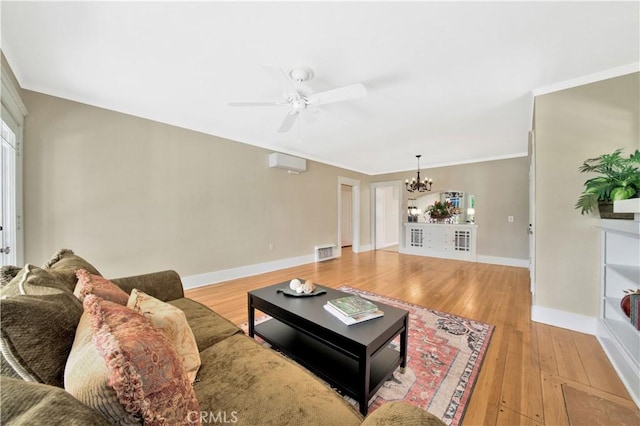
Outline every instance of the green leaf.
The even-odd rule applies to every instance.
[[[630,198],[634,195],[636,191],[635,192],[634,188],[628,187],[617,187],[612,190],[610,194],[610,197],[612,201],[629,199]]]
[[[578,201],[575,206],[576,209],[580,209],[582,215],[586,214],[597,207],[598,203],[598,196],[595,194],[591,194],[585,193],[580,196]]]

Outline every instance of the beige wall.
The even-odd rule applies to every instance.
[[[24,90],[23,99],[29,111],[25,132],[25,164],[24,177],[26,262],[40,264],[60,248],[70,248],[94,263],[107,276],[119,276],[171,268],[186,276],[312,254],[314,245],[337,242],[338,175],[361,181],[361,213],[360,244],[369,244],[369,176],[309,161],[307,173],[292,176],[283,170],[268,168],[268,150],[123,114]]]
[[[624,148],[626,156],[633,150],[640,148],[640,101],[639,72],[628,75],[537,97],[535,103],[536,167],[536,290],[534,305],[590,316],[598,316],[599,273],[599,219],[596,215],[582,216],[574,206],[583,188],[583,183],[590,176],[578,172],[578,168],[585,159],[611,152],[618,148]]]
[[[527,229],[529,221],[528,204],[528,173],[529,168],[528,157],[516,158],[437,168],[423,169],[420,175],[431,177],[434,181],[432,192],[451,190],[461,191],[476,196],[475,218],[478,225],[477,244],[477,252],[479,256],[486,256],[525,260],[528,260],[528,240]],[[411,179],[415,177],[416,171],[373,176],[371,182]],[[404,206],[407,206],[407,192],[403,190]],[[508,223],[507,216],[514,216],[514,222]]]

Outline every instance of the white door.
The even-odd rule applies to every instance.
[[[5,112],[3,107],[1,123],[0,176],[2,180],[0,187],[0,262],[1,266],[17,264],[17,232],[18,228],[17,219],[17,184],[16,179],[17,161],[17,139],[16,134],[18,126]]]
[[[529,226],[528,230],[529,238],[529,252],[530,288],[532,295],[535,295],[535,226],[535,135],[533,131],[529,131],[529,136]]]
[[[352,187],[346,185],[341,186],[342,211],[341,209],[342,219],[342,224],[341,247],[345,247],[352,246],[353,242],[352,231]]]
[[[387,182],[371,183],[371,215],[372,219],[371,224],[371,231],[373,247],[376,250],[383,249],[387,249],[400,244],[400,233],[402,228],[401,219],[402,204],[401,193],[402,181],[389,181]]]
[[[385,207],[387,202],[386,197],[387,193],[386,188],[379,187],[375,187],[375,231],[374,238],[375,244],[374,249],[379,249],[387,246],[386,237],[386,222]]]

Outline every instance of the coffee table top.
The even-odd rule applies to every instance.
[[[281,283],[248,292],[250,295],[270,305],[270,309],[277,309],[281,315],[279,319],[286,319],[296,322],[310,322],[325,329],[364,346],[369,346],[374,341],[379,339],[405,319],[408,314],[408,311],[390,306],[377,301],[373,301],[385,314],[381,317],[351,325],[346,325],[322,307],[330,300],[351,295],[325,286],[317,285],[318,289],[326,290],[325,294],[307,297],[288,296],[276,290],[280,288],[288,288],[289,280]]]

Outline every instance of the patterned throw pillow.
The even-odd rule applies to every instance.
[[[137,289],[133,289],[128,301],[127,306],[147,318],[156,326],[166,333],[173,343],[176,350],[182,357],[184,366],[191,383],[195,381],[196,375],[201,364],[200,356],[194,334],[189,325],[183,311],[178,308],[163,302]]]
[[[141,419],[126,411],[120,403],[117,393],[109,384],[109,372],[104,359],[98,350],[93,340],[93,334],[88,313],[84,312],[81,317],[75,333],[75,338],[64,368],[64,387],[66,391],[84,404],[98,411],[112,423],[122,425],[140,425]]]
[[[107,300],[126,306],[129,296],[129,295],[112,282],[98,275],[92,274],[82,268],[76,272],[78,280],[73,294],[82,301],[84,301],[86,295],[93,294],[103,299]]]
[[[80,324],[86,329],[87,318],[93,335],[92,340],[105,362],[87,365],[82,352],[88,352],[86,335],[79,326],[74,347],[67,363],[69,372],[65,372],[65,388],[83,402],[95,408],[117,424],[128,424],[137,419],[148,425],[183,425],[200,424],[199,405],[192,386],[185,372],[181,358],[166,335],[143,316],[124,306],[87,294],[84,301],[85,312]],[[98,396],[106,381],[114,389],[118,400],[126,415],[122,417],[122,410],[113,409],[112,404],[106,403]],[[91,368],[98,369],[97,374],[92,373]],[[106,377],[103,370],[106,362]]]

